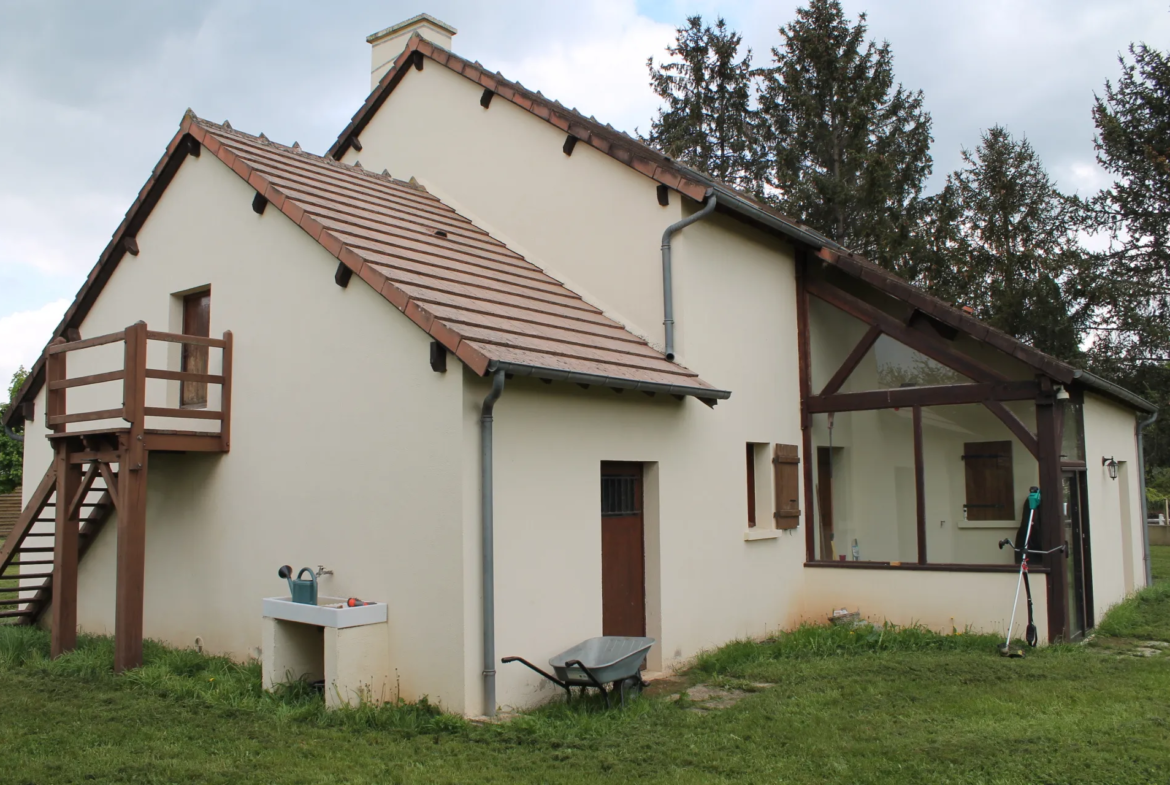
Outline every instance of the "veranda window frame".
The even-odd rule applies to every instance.
[[[924,471],[922,454],[921,409],[931,406],[982,404],[1000,420],[1037,461],[1042,498],[1060,499],[1062,466],[1060,452],[1063,411],[1056,398],[1056,385],[1070,385],[1074,378],[1071,370],[1056,363],[1039,363],[1035,379],[1015,380],[952,346],[945,334],[965,332],[979,342],[989,337],[986,327],[972,320],[971,331],[946,324],[936,319],[940,304],[897,279],[885,280],[884,274],[865,270],[858,261],[823,247],[815,256],[803,247],[796,254],[797,332],[803,454],[813,456],[812,414],[912,407],[914,418],[916,509],[919,563],[826,561],[816,559],[813,461],[805,460],[803,486],[807,568],[882,569],[965,572],[1016,572],[1016,565],[930,563],[926,552]],[[882,334],[971,379],[971,383],[913,387],[840,394],[839,390]],[[867,331],[818,395],[812,389],[809,314],[810,296],[819,299],[867,325]],[[1066,604],[1068,569],[1063,559],[1034,571],[1048,573],[1047,602],[1050,640],[1069,638],[1069,616]],[[1058,547],[1062,535],[1059,504],[1042,505],[1040,522],[1041,548]],[[866,286],[910,313],[902,318],[846,290]],[[1036,422],[1034,432],[1005,406],[1006,401],[1034,401]],[[833,282],[830,266],[849,271],[863,282],[845,288]]]

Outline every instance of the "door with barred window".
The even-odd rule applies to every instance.
[[[643,464],[607,462],[601,464],[601,520],[603,636],[646,636],[645,554],[643,508]]]

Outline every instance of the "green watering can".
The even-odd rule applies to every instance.
[[[287,580],[289,586],[292,602],[313,605],[317,605],[317,579],[311,568],[305,567],[300,570],[295,580],[292,576],[292,567],[286,564],[279,569],[278,576]],[[302,578],[308,572],[309,579]]]

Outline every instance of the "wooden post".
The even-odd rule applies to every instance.
[[[50,418],[66,414],[67,398],[67,390],[63,388],[54,391],[52,382],[65,380],[67,376],[67,353],[47,353],[46,360],[46,404],[45,419],[47,430],[55,433],[64,432],[67,427],[63,424],[50,425]],[[63,337],[59,337],[50,342],[50,348],[67,343]]]
[[[125,329],[124,393],[123,416],[130,424],[130,437],[127,456],[129,465],[121,468],[133,470],[145,464],[145,412],[146,404],[147,324],[141,321]]]
[[[223,379],[221,387],[221,410],[222,414],[221,427],[221,449],[225,452],[230,451],[231,409],[232,387],[233,349],[233,335],[231,331],[225,331],[223,335],[224,345],[222,352],[222,367],[221,372]]]
[[[148,454],[145,448],[146,369],[147,361],[147,324],[141,321],[125,329],[125,344],[124,417],[129,423],[129,432],[120,438],[119,450],[121,459],[118,476],[118,491],[121,502],[118,508],[116,559],[115,654],[115,672],[121,672],[142,665],[146,496]]]
[[[117,673],[142,665],[146,498],[148,467],[148,453],[142,449],[142,462],[136,467],[121,466],[117,488],[122,500],[118,508],[116,569],[115,646],[114,668]],[[133,451],[129,443],[132,433],[123,437],[123,456]]]
[[[806,561],[816,561],[815,549],[814,500],[812,420],[808,410],[808,399],[811,395],[810,346],[808,311],[809,302],[807,288],[808,259],[807,252],[803,248],[796,250],[797,333],[798,347],[798,377],[800,401],[800,422],[802,434],[804,481],[803,498],[805,523]]]
[[[1036,403],[1038,458],[1041,496],[1040,519],[1041,548],[1045,550],[1059,546],[1064,541],[1062,516],[1063,484],[1060,462],[1060,435],[1051,379],[1043,378],[1041,382],[1042,392]],[[1066,555],[1053,554],[1045,557],[1044,563],[1049,569],[1047,579],[1048,642],[1071,639],[1067,589],[1068,573]]]
[[[927,564],[925,479],[922,407],[916,406],[912,409],[913,419],[913,434],[915,473],[916,501],[917,548],[917,559],[919,564]]]
[[[70,462],[68,439],[59,439],[54,458],[56,465],[56,495],[52,585],[51,656],[55,658],[75,648],[77,635],[78,539],[80,524],[79,506],[72,503],[81,486],[81,466]]]

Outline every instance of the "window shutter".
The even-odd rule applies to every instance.
[[[963,456],[966,487],[966,502],[964,506],[967,520],[974,521],[1007,521],[1015,519],[1014,478],[1011,441],[965,443]]]
[[[800,460],[797,446],[778,444],[774,446],[773,466],[774,476],[775,510],[774,515],[776,528],[788,530],[798,528],[800,520],[799,493]]]

